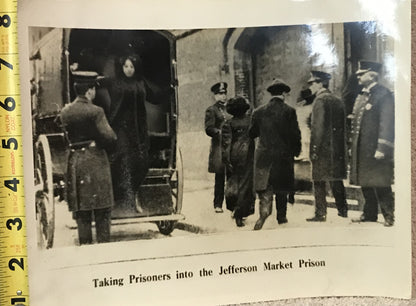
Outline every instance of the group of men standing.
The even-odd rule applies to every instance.
[[[361,187],[365,201],[363,213],[360,218],[351,220],[355,222],[377,222],[379,205],[384,218],[384,226],[394,225],[394,200],[391,187],[394,169],[394,103],[393,94],[385,87],[379,84],[378,79],[382,64],[370,61],[359,61],[359,69],[355,73],[361,92],[356,96],[352,114],[347,116],[351,121],[351,131],[347,130],[346,122],[347,118],[344,102],[328,90],[331,75],[323,71],[312,71],[308,81],[309,93],[308,99],[313,100],[310,125],[311,132],[310,145],[310,159],[312,167],[312,176],[315,200],[315,215],[306,221],[310,222],[325,222],[327,215],[326,187],[328,182],[335,200],[339,217],[348,218],[348,208],[343,180],[347,178],[348,161],[350,172],[350,183]],[[260,201],[259,208],[259,216],[254,229],[261,229],[272,210],[273,194],[276,198],[277,220],[279,224],[288,222],[286,215],[287,199],[294,190],[294,158],[301,153],[301,137],[295,109],[285,103],[286,98],[291,89],[283,80],[275,79],[267,89],[272,97],[268,102],[253,111],[249,131],[250,138],[258,138],[255,151],[254,172],[254,185]],[[208,136],[212,137],[209,161],[209,172],[215,173],[214,209],[217,213],[221,213],[224,196],[225,169],[221,159],[221,127],[228,118],[225,108],[226,103],[227,85],[224,81],[214,85],[211,90],[214,94],[216,102],[207,109],[205,117],[205,129]]]

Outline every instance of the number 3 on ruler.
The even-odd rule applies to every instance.
[[[23,270],[24,270],[24,263],[23,258],[19,258],[21,259],[19,260],[15,258],[12,258],[9,262],[8,266],[10,270],[15,271],[15,268],[14,264],[15,264]],[[14,192],[17,192],[17,186],[19,183],[19,179],[18,181],[15,177],[11,180],[4,180],[4,186],[8,188]],[[20,230],[22,226],[22,222],[20,218],[16,218],[13,220],[9,219],[6,224],[6,227],[10,230],[12,230],[11,224],[15,226],[17,222],[17,228],[18,232]]]

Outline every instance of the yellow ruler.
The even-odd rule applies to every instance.
[[[17,25],[17,0],[0,0],[0,305],[28,305],[28,282],[25,209],[23,175],[23,159],[21,107],[18,54]]]

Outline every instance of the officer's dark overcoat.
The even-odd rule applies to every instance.
[[[113,194],[110,167],[106,152],[103,148],[115,142],[116,136],[106,120],[103,109],[93,104],[84,97],[79,96],[74,101],[63,108],[60,115],[63,124],[67,132],[71,144],[67,167],[67,199],[70,211],[75,211],[88,210],[112,207],[113,203]]]
[[[274,192],[281,191],[289,192],[293,190],[294,180],[294,157],[299,155],[301,150],[301,136],[299,128],[295,109],[284,103],[284,101],[274,96],[268,103],[257,108],[253,113],[249,131],[250,137],[254,138],[258,137],[258,141],[255,152],[255,160],[254,181],[256,191],[261,191],[266,189],[269,183],[273,188]]]
[[[314,101],[311,116],[310,158],[312,163],[312,179],[315,181],[326,181],[341,180],[346,178],[346,135],[345,124],[346,120],[344,106],[341,100],[334,95],[327,89],[318,93]]]
[[[356,100],[353,111],[352,129],[351,168],[350,180],[352,184],[368,187],[387,187],[392,184],[394,167],[393,160],[394,136],[394,99],[392,94],[388,89],[383,86],[377,84],[371,88],[369,94],[359,94]],[[374,156],[377,150],[385,154],[385,158],[377,161]]]
[[[205,116],[205,131],[207,135],[211,137],[211,143],[209,156],[208,171],[211,173],[221,173],[225,171],[224,166],[222,159],[221,131],[224,123],[226,119],[230,119],[231,115],[228,114],[225,109],[225,105],[223,105],[219,102],[217,102],[206,109]]]

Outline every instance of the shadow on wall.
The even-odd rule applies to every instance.
[[[184,174],[185,184],[187,180],[207,180],[212,179],[213,175],[214,174],[208,173],[208,159],[210,147],[210,137],[207,136],[204,131],[200,131],[196,132],[185,132],[180,134],[178,138],[178,145],[181,151],[183,160]]]

